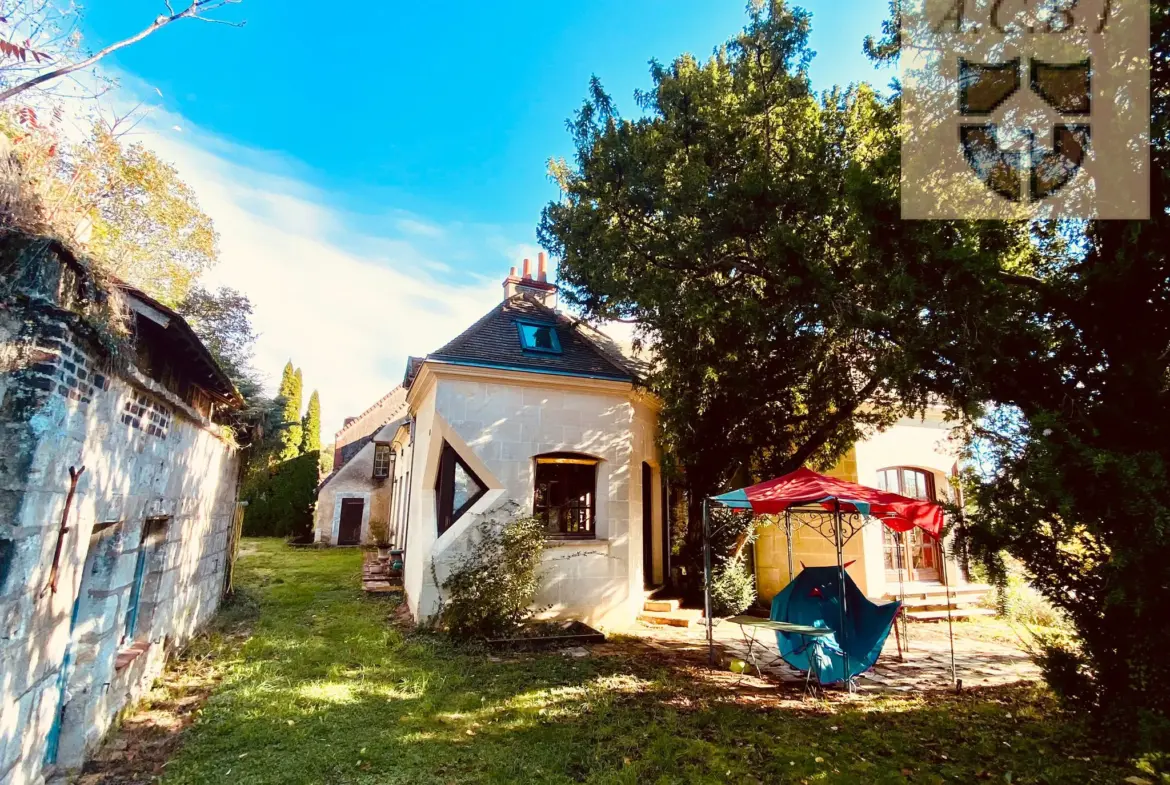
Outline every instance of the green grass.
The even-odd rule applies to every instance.
[[[224,677],[166,769],[165,783],[631,783],[726,782],[890,783],[920,782],[1115,783],[1140,772],[1106,755],[1078,723],[1063,714],[1037,689],[1012,689],[978,695],[814,701],[772,691],[733,690],[724,682],[703,681],[700,668],[650,657],[602,656],[574,659],[551,653],[492,662],[485,654],[451,647],[436,637],[404,633],[389,620],[394,602],[363,596],[358,587],[359,552],[338,550],[292,550],[275,541],[249,540],[236,579],[247,601],[223,612],[231,624],[252,612],[252,635],[245,640],[211,636],[203,640],[200,658],[216,657]]]

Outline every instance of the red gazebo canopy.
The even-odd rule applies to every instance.
[[[761,483],[713,497],[712,500],[730,508],[751,510],[754,514],[779,514],[794,508],[818,505],[827,511],[832,511],[839,505],[841,512],[856,513],[876,517],[893,530],[903,532],[916,527],[937,538],[941,536],[944,518],[942,506],[934,502],[911,498],[823,475],[805,468],[801,468],[793,472]]]

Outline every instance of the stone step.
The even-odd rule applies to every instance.
[[[668,612],[645,611],[638,616],[638,620],[644,623],[680,627],[689,627],[702,619],[702,611],[695,609],[679,609]]]
[[[645,599],[643,607],[643,611],[658,612],[671,612],[679,610],[680,606],[680,601],[676,599]]]
[[[946,596],[941,596],[924,598],[907,596],[903,606],[908,610],[920,610],[945,609],[948,604]],[[978,603],[985,595],[963,595],[955,596],[951,595],[950,602],[951,607],[966,607]]]
[[[929,610],[907,611],[906,616],[910,621],[944,621],[949,617],[945,608],[941,610]],[[992,609],[973,607],[975,608],[957,608],[951,610],[951,617],[955,619],[965,618],[994,616],[996,612]]]
[[[956,584],[946,588],[941,584],[924,584],[915,582],[905,584],[904,589],[906,596],[935,596],[971,594],[985,594],[993,589],[990,585],[978,583],[970,583]],[[897,590],[887,591],[887,596],[896,596]],[[892,582],[886,585],[892,587]]]

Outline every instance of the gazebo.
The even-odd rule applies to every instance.
[[[875,520],[899,533],[917,528],[942,543],[944,516],[942,507],[934,502],[911,498],[823,475],[803,467],[778,478],[705,499],[703,504],[704,598],[710,663],[715,663],[710,585],[712,578],[709,505],[750,512],[754,515],[783,515],[788,551],[789,583],[794,578],[793,561],[793,517],[834,544],[840,575],[838,605],[840,614],[839,627],[844,630],[847,615],[844,547],[870,521]],[[946,576],[944,547],[944,564],[941,572],[947,591],[948,628],[951,640],[951,668],[953,681],[955,677],[953,630],[951,625],[949,588]]]

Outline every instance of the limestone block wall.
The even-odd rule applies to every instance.
[[[754,549],[758,594],[761,600],[770,601],[788,582],[788,548],[783,526],[783,517],[761,519],[759,533]],[[793,549],[793,573],[799,573],[802,563],[806,566],[828,566],[837,564],[835,545],[814,530],[799,525],[799,515],[794,520]],[[868,553],[864,533],[859,533],[844,548],[845,561],[855,561],[847,570],[863,592],[867,592],[868,586],[867,564],[872,558],[881,559],[880,542],[876,558]],[[858,482],[856,448],[848,451],[826,475],[851,482]]]
[[[641,465],[644,460],[657,467],[652,415],[637,408],[629,385],[562,384],[554,377],[531,374],[524,379],[494,380],[462,377],[456,373],[442,375],[418,402],[417,456],[406,570],[407,596],[416,618],[427,618],[438,606],[440,584],[452,557],[464,548],[481,520],[511,502],[524,514],[532,512],[536,455],[567,450],[597,457],[596,540],[549,542],[545,555],[544,584],[535,602],[554,616],[578,618],[595,625],[618,627],[632,622],[640,608],[642,577]],[[438,461],[444,439],[452,444],[490,489],[487,495],[439,538],[437,534],[434,492]]]
[[[212,425],[159,385],[133,371],[113,372],[77,325],[51,309],[0,309],[0,785],[35,782],[49,770],[45,763],[55,745],[57,767],[79,766],[127,703],[136,699],[160,672],[167,653],[184,643],[216,610],[223,586],[229,533],[236,501],[237,455]],[[62,544],[57,592],[47,588],[70,483],[69,468],[85,466],[71,504]]]

